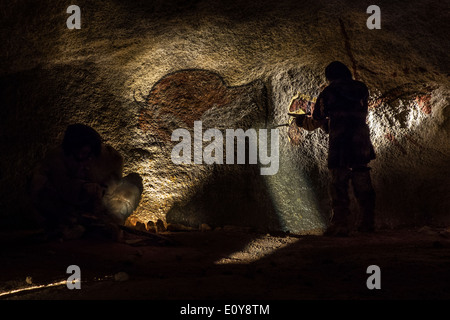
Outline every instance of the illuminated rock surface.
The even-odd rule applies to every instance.
[[[1,66],[1,133],[0,210],[2,219],[22,223],[28,219],[29,205],[25,199],[27,175],[50,147],[60,141],[64,129],[70,123],[83,122],[93,126],[106,140],[123,154],[126,162],[125,173],[136,171],[143,175],[145,188],[141,204],[130,220],[144,222],[161,220],[198,227],[202,222],[214,227],[231,224],[299,233],[320,231],[325,225],[328,211],[326,156],[326,136],[320,132],[300,133],[300,145],[289,142],[286,127],[280,127],[280,169],[277,175],[261,177],[258,165],[173,165],[169,155],[174,144],[169,136],[176,127],[192,128],[194,121],[201,120],[205,127],[260,128],[289,121],[286,113],[291,97],[298,92],[315,97],[323,80],[323,69],[331,61],[340,60],[346,63],[360,80],[367,84],[371,93],[371,107],[368,119],[378,157],[372,164],[374,183],[377,193],[377,225],[392,227],[401,225],[448,224],[450,203],[450,125],[448,67],[449,42],[445,2],[433,1],[398,2],[378,1],[382,14],[382,30],[368,30],[366,26],[366,6],[347,1],[282,1],[246,1],[215,3],[201,0],[188,5],[174,1],[78,2],[82,13],[82,30],[69,30],[65,28],[67,2],[61,1],[42,1],[33,5],[12,1],[2,5]]]

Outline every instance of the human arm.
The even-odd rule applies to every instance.
[[[301,127],[308,131],[312,131],[324,126],[326,123],[326,118],[324,115],[325,106],[324,105],[324,96],[322,92],[317,99],[316,104],[311,107],[311,112],[307,114],[303,114],[298,116],[297,115],[295,119],[297,127]]]

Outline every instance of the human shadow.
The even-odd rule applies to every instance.
[[[174,144],[171,140],[171,133],[180,127],[191,130],[195,121],[202,121],[204,129],[219,128],[224,135],[226,129],[263,129],[268,117],[267,91],[263,82],[258,80],[241,86],[228,86],[222,77],[214,71],[199,69],[186,69],[167,74],[154,84],[144,102],[140,102],[139,123],[140,129],[149,136],[153,136],[164,145],[169,146]],[[281,225],[268,190],[259,171],[261,167],[257,164],[226,164],[224,153],[224,164],[186,164],[193,173],[199,172],[200,178],[194,174],[188,175],[179,183],[187,187],[191,195],[177,201],[167,213],[166,218],[168,223],[180,223],[194,228],[204,223],[214,227],[229,225],[246,226],[261,230],[279,230]],[[249,156],[249,143],[245,144],[246,160]],[[222,150],[226,149],[225,140]],[[185,166],[179,170],[186,170]]]

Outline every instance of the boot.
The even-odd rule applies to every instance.
[[[350,230],[349,229],[347,220],[350,214],[349,205],[349,182],[351,171],[347,168],[337,168],[333,169],[330,169],[331,181],[329,188],[330,197],[331,201],[332,213],[329,226],[323,235],[330,236],[348,236]]]

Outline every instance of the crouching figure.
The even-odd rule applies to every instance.
[[[103,143],[100,134],[89,126],[82,124],[74,124],[67,127],[61,145],[48,153],[43,161],[35,168],[31,184],[31,195],[34,206],[42,220],[44,229],[49,238],[57,237],[67,239],[82,237],[87,231],[93,231],[117,240],[121,237],[120,227],[137,207],[143,190],[142,179],[136,172],[123,177],[123,157],[113,147]]]

